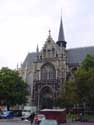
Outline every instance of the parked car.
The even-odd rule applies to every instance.
[[[33,125],[39,125],[40,122],[46,119],[45,115],[41,114],[36,114],[33,121]]]
[[[13,112],[16,118],[17,117],[21,117],[22,115],[22,110],[12,110],[10,111],[14,111]]]
[[[0,111],[0,118],[1,120],[2,111]]]
[[[38,124],[41,125],[58,125],[58,124],[57,120],[53,120],[49,119],[51,120],[46,119],[44,120],[43,120]]]
[[[37,110],[36,106],[24,106],[23,110],[22,111],[22,117],[21,118],[22,120],[26,120],[30,117],[32,113],[36,113],[36,109]]]
[[[15,116],[13,112],[14,111],[2,111],[1,115],[0,116],[2,118],[13,118]]]

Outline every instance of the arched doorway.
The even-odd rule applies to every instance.
[[[39,97],[40,95],[39,104],[41,109],[46,108],[52,108],[53,106],[53,94],[52,89],[48,86],[46,86],[42,88],[40,92],[40,93]]]

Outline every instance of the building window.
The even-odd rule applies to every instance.
[[[56,73],[55,69],[53,65],[49,63],[48,63],[44,65],[43,65],[41,69],[41,79],[44,80],[49,80],[56,79]]]
[[[45,59],[46,56],[46,49],[43,49],[43,53]]]
[[[53,58],[55,54],[55,49],[53,47],[52,49],[52,54]]]
[[[56,57],[58,57],[58,54],[56,52]]]
[[[51,57],[51,50],[48,50],[48,57]]]

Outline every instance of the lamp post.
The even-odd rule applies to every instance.
[[[38,87],[38,112],[40,108],[40,92]]]
[[[84,113],[85,115],[86,104],[87,103],[83,102]]]

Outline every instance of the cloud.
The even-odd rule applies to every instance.
[[[54,40],[57,41],[61,12],[60,12],[62,7],[62,14],[64,30],[68,48],[73,47],[83,46],[94,45],[93,38],[94,40],[94,27],[93,29],[94,21],[94,9],[93,4],[94,6],[94,1],[92,0],[82,0],[32,0],[0,0],[0,61],[0,67],[5,66],[5,65],[11,68],[15,68],[17,64],[24,60],[28,52],[36,51],[37,42],[39,44],[39,48],[41,49],[48,35],[48,30],[51,29],[51,34]]]

